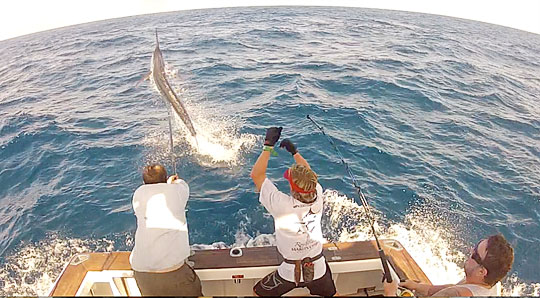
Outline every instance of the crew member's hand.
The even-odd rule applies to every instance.
[[[275,144],[279,139],[281,134],[282,128],[283,127],[271,127],[267,129],[266,134],[264,145],[270,146],[274,146]]]
[[[296,146],[288,139],[283,139],[280,144],[280,148],[284,148],[290,153],[294,156],[298,151],[297,150]]]
[[[399,286],[407,288],[411,290],[417,290],[417,287],[418,283],[414,281],[410,280],[406,280],[404,281],[399,283]]]
[[[171,175],[168,179],[167,183],[170,184],[171,184],[178,179],[179,179],[178,175],[174,174],[176,175]]]
[[[384,296],[397,296],[398,284],[398,280],[394,278],[391,284],[386,281],[387,280],[383,281]]]

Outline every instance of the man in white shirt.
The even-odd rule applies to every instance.
[[[416,295],[423,296],[467,297],[474,296],[502,296],[498,290],[497,283],[505,277],[510,270],[512,266],[514,258],[513,249],[501,233],[481,240],[476,245],[470,252],[471,253],[464,265],[465,279],[456,284],[434,285],[424,284],[409,280],[399,283],[399,285],[409,289],[415,291]],[[385,296],[396,296],[396,292],[398,285],[397,280],[391,284],[385,282],[384,285]]]
[[[280,145],[292,154],[296,164],[285,171],[284,176],[289,182],[290,188],[290,194],[283,193],[265,176],[270,154],[274,152],[273,148],[280,136],[282,128],[272,127],[267,130],[264,149],[252,169],[251,177],[256,186],[257,191],[260,191],[259,201],[274,218],[276,237],[276,247],[285,260],[278,268],[278,270],[261,279],[253,288],[255,293],[260,296],[280,296],[297,287],[307,287],[312,295],[333,296],[336,292],[330,269],[322,253],[323,247],[323,239],[321,227],[321,220],[323,208],[323,202],[322,187],[317,182],[317,176],[306,161],[298,152],[295,145],[285,138]]]
[[[137,229],[135,235],[135,244],[130,256],[130,262],[136,281],[143,296],[202,296],[201,282],[193,269],[185,262],[190,254],[188,231],[185,214],[185,209],[189,195],[189,188],[186,182],[173,175],[167,179],[166,169],[160,165],[152,165],[144,168],[143,173],[144,184],[135,191],[133,198],[133,206],[137,220]]]

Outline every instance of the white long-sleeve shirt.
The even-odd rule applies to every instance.
[[[172,184],[163,183],[142,185],[135,192],[133,196],[133,206],[137,221],[137,229],[135,235],[135,244],[130,256],[131,269],[141,272],[168,272],[180,268],[190,253],[188,230],[185,213],[185,209],[189,195],[189,187],[185,181],[178,179]]]

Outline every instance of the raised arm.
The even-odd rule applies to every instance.
[[[301,165],[303,165],[307,167],[307,168],[311,168],[310,167],[307,161],[302,157],[300,153],[297,152],[297,153],[293,155],[293,156],[295,160],[296,164]]]
[[[254,165],[250,175],[255,185],[257,193],[258,192],[259,192],[265,179],[266,179],[266,171],[269,159],[270,159],[270,151],[263,151],[258,158],[255,164]]]
[[[254,165],[250,175],[255,185],[257,193],[259,192],[266,177],[266,171],[270,155],[276,142],[278,141],[282,131],[282,127],[272,127],[267,129],[263,151],[258,158]]]
[[[284,139],[280,144],[280,148],[285,148],[292,155],[294,159],[296,164],[305,166],[309,168],[311,168],[310,167],[308,163],[301,155],[298,151],[295,145],[288,139]]]

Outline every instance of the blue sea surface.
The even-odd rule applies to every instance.
[[[353,8],[289,7],[259,7],[183,11],[108,20],[37,33],[0,42],[0,295],[44,295],[71,254],[87,250],[131,250],[136,223],[131,206],[132,193],[141,183],[141,168],[150,162],[161,162],[171,169],[168,142],[167,108],[150,82],[136,83],[148,72],[157,28],[164,59],[172,70],[171,81],[180,90],[197,128],[210,131],[208,139],[227,147],[233,156],[219,162],[190,145],[180,122],[176,121],[175,144],[179,175],[189,183],[191,192],[187,215],[191,243],[207,247],[230,246],[273,233],[273,222],[258,201],[249,174],[260,152],[266,127],[283,126],[282,138],[290,138],[319,175],[321,185],[345,198],[355,199],[355,190],[331,144],[305,117],[310,114],[340,148],[377,215],[382,234],[400,225],[411,235],[419,235],[423,225],[439,232],[440,238],[416,236],[412,239],[425,247],[438,245],[462,254],[448,262],[458,266],[478,239],[502,232],[515,249],[515,264],[504,286],[507,294],[539,295],[540,283],[540,35],[490,24],[427,14]],[[347,213],[334,208],[324,214],[324,236],[330,241],[341,240],[367,226],[359,212]],[[281,174],[294,160],[282,150],[270,162],[267,175],[285,191],[287,186]]]

